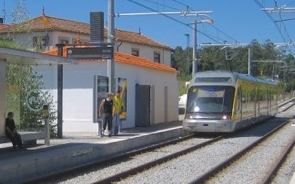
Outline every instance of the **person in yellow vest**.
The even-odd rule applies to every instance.
[[[121,96],[121,92],[119,91],[118,90],[115,94],[115,97],[113,99],[115,109],[114,118],[113,116],[114,131],[114,135],[118,135],[119,132],[121,127],[121,122],[120,115],[124,110],[124,104],[122,100],[120,94]]]

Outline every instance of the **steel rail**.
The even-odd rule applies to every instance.
[[[279,130],[289,122],[291,120],[288,120],[286,121],[277,127],[260,138],[243,149],[226,160],[222,162],[210,170],[204,173],[200,176],[191,182],[189,183],[194,184],[196,184],[203,183],[209,179],[209,178],[214,176],[215,175],[220,171],[225,168],[226,168],[245,154],[267,138],[269,137]]]
[[[187,135],[172,140],[166,141],[141,148],[134,150],[129,151],[110,157],[81,165],[61,171],[44,176],[29,180],[21,182],[24,184],[39,183],[58,178],[63,177],[63,176],[72,174],[74,172],[78,172],[82,170],[87,169],[90,167],[93,167],[102,165],[106,164],[127,158],[129,158],[135,155],[154,150],[163,147],[174,144],[190,139],[194,137],[194,134],[187,134]]]
[[[24,184],[37,183],[38,183],[62,177],[66,175],[68,175],[74,172],[78,172],[82,170],[88,169],[89,167],[93,167],[106,164],[117,161],[122,159],[131,157],[138,154],[154,150],[159,148],[178,143],[179,142],[184,141],[193,137],[195,135],[193,134],[189,134],[182,137],[164,142],[156,144],[135,150],[130,151],[122,153],[118,155],[99,160],[94,162],[88,163],[61,171],[44,176],[25,181],[23,181]],[[196,147],[200,147],[211,144],[223,138],[225,138],[221,136],[216,138],[218,140],[210,140],[208,143],[207,141],[203,143],[196,145]],[[121,179],[125,172],[124,171],[121,175],[116,177],[114,176],[106,179],[105,182],[110,181],[117,181]],[[169,156],[171,158],[167,158],[167,160],[163,159],[159,160],[159,162],[164,162],[171,159],[173,157],[177,157],[177,153],[173,154],[175,155]],[[200,148],[193,148],[193,147],[186,151],[188,153]],[[252,126],[247,127],[246,129],[250,128],[254,126],[258,126],[259,123],[257,123]],[[244,128],[243,130],[239,130],[233,133],[235,134],[245,130]],[[278,106],[281,106],[285,105],[288,103],[283,103]],[[101,183],[104,181],[102,180],[94,183]],[[294,102],[294,99],[289,100]],[[143,165],[142,168],[146,169]],[[185,152],[185,150],[183,154],[187,154]],[[289,105],[291,106],[295,105],[293,104],[294,105]],[[156,162],[155,160],[154,165]],[[289,106],[288,109],[290,108]],[[153,166],[148,166],[151,167]]]
[[[273,179],[275,174],[276,174],[280,167],[286,159],[288,155],[291,151],[295,144],[295,135],[291,141],[289,141],[288,146],[284,149],[279,157],[273,165],[273,167],[267,172],[266,176],[262,179],[260,183],[265,184],[270,183],[272,179]]]
[[[186,149],[182,150],[153,161],[151,162],[146,163],[139,166],[114,175],[97,181],[92,184],[94,184],[111,183],[116,181],[120,181],[121,179],[126,178],[129,176],[134,175],[145,170],[173,159],[185,154],[187,154],[191,152],[218,141],[224,138],[223,136],[219,136],[210,140],[196,145]]]

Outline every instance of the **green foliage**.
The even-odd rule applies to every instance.
[[[281,50],[277,50],[274,44],[270,40],[266,40],[265,43],[261,44],[255,39],[246,47],[228,48],[216,47],[207,47],[201,48],[197,50],[197,57],[198,63],[197,65],[198,71],[217,70],[230,70],[234,72],[244,73],[247,74],[248,72],[248,48],[250,48],[251,54],[251,61],[258,60],[284,60],[288,66],[288,70],[285,71],[285,78],[284,75],[284,70],[280,69],[284,66],[282,63],[256,62],[251,62],[251,74],[256,77],[258,77],[269,80],[284,81],[284,77],[287,84],[286,91],[292,90],[292,88],[288,86],[295,86],[294,77],[295,79],[294,71],[289,71],[290,68],[294,68],[295,71],[295,64],[293,56]],[[176,68],[180,72],[178,75],[178,79],[180,82],[185,81],[189,81],[191,72],[192,60],[192,47],[184,50],[180,47],[176,47],[173,55],[172,56],[172,67]],[[186,90],[180,84],[180,95]],[[187,68],[189,65],[189,73]]]
[[[182,76],[187,75],[189,75],[191,70],[191,66],[190,62],[191,58],[189,58],[190,54],[188,48],[187,50],[183,50],[182,47],[176,47],[173,54],[171,60],[172,58],[172,67],[178,70]]]
[[[188,80],[184,80],[180,78],[178,78],[179,84],[179,96],[180,96],[187,93],[187,88],[185,84],[187,81],[190,81]]]
[[[7,102],[6,111],[13,111],[15,115],[15,119],[20,129],[25,130],[44,130],[44,124],[42,111],[42,107],[45,103],[37,100],[41,93],[49,106],[50,116],[49,114],[50,131],[52,136],[56,136],[56,124],[54,123],[56,119],[56,113],[52,97],[46,90],[42,89],[43,83],[43,76],[39,76],[33,69],[31,65],[23,65],[7,64],[6,77],[7,89],[6,98]],[[17,0],[17,4],[11,14],[11,19],[12,27],[14,28],[12,32],[8,33],[4,40],[0,40],[0,46],[5,47],[18,49],[22,49],[14,38],[17,33],[30,33],[30,23],[28,13],[25,2],[25,0]],[[34,111],[31,109],[39,109]]]
[[[43,76],[38,76],[37,74],[30,65],[11,64],[7,64],[6,77],[7,91],[6,95],[7,103],[6,111],[13,111],[15,115],[16,122],[21,130],[36,130],[40,131],[44,130],[44,124],[42,110],[42,106],[44,105],[42,101],[34,101],[28,106],[28,100],[29,95],[34,99],[38,99],[35,97],[40,96],[40,91],[42,91],[44,99],[46,99],[46,103],[49,104],[50,110],[49,123],[50,121],[50,131],[52,136],[56,136],[56,124],[54,123],[57,118],[55,109],[52,97],[47,91],[42,90],[43,82]],[[3,46],[13,48],[18,48],[20,47],[6,40],[0,40],[0,46]],[[41,109],[38,111],[33,111],[30,109]]]
[[[49,122],[50,122],[51,135],[56,135],[56,124],[54,123],[57,118],[56,113],[55,108],[52,97],[47,91],[42,90],[43,81],[43,77],[38,75],[34,71],[31,66],[27,65],[20,65],[8,64],[7,69],[7,111],[14,111],[16,115],[21,130],[40,131],[44,130],[44,124],[42,110],[44,103],[49,104],[50,110]],[[36,99],[41,96],[45,98],[47,102],[43,101],[37,100],[30,103],[30,99]]]

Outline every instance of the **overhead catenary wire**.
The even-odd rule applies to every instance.
[[[209,25],[214,28],[218,31],[223,34],[228,38],[232,39],[234,42],[239,43],[239,41],[238,41],[221,30],[214,25],[212,24]],[[196,11],[189,6],[190,5],[184,4],[184,3],[177,0],[173,0],[173,1],[178,3],[187,7],[188,10],[194,11]],[[223,40],[225,39],[221,39],[219,40]],[[213,36],[212,34],[211,36]]]
[[[280,35],[282,39],[285,43],[287,45],[294,45],[292,44],[288,44],[293,42],[289,34],[286,26],[284,22],[287,20],[293,20],[291,19],[283,19],[281,13],[281,11],[285,11],[287,10],[291,12],[293,12],[293,8],[286,8],[286,6],[278,7],[277,1],[274,0],[275,6],[275,7],[271,9],[276,10],[273,12],[279,13],[279,16],[280,20],[278,21],[274,20],[274,19],[271,15],[271,13],[269,13],[268,8],[266,8],[257,0],[254,1],[259,5],[262,10],[266,10],[265,12],[268,17],[272,20],[276,27],[276,28]],[[278,22],[281,22],[281,25],[283,26],[285,33],[286,31],[286,37],[288,38],[285,38],[281,29],[278,24]],[[286,52],[287,50],[294,55],[294,53],[291,49],[293,48],[288,47],[284,47]],[[291,4],[290,2],[289,4]]]
[[[212,24],[210,24],[210,26],[217,30],[219,32],[226,36],[228,38],[232,40],[236,43],[240,43],[239,41],[232,37],[227,34],[214,25]],[[179,1],[180,0],[173,0],[173,1],[186,7],[188,11],[190,10],[192,11],[196,11],[193,9],[188,5],[184,3]],[[215,36],[211,34],[205,33],[211,36],[212,37],[216,37],[216,39],[222,40],[223,43],[225,39],[218,38]],[[170,7],[172,6],[166,6],[168,5],[161,4],[163,6]],[[150,1],[152,0],[148,0]],[[174,7],[173,9],[175,9]]]
[[[269,13],[265,11],[266,14],[269,18],[274,24],[283,41],[286,42],[287,42],[287,41],[282,32],[280,28],[274,19]],[[265,8],[258,0],[254,0],[257,5],[262,9]],[[289,39],[290,40],[291,40],[290,36]]]
[[[288,32],[285,24],[282,17],[281,13],[279,13],[280,20],[282,21],[282,24],[286,33],[287,37],[289,38],[289,42],[292,42],[291,38]]]
[[[182,5],[186,6],[187,10],[191,10],[194,11],[189,5],[185,4],[184,3],[177,0],[173,0],[173,1]]]
[[[159,14],[164,16],[176,22],[181,24],[182,25],[186,26],[192,29],[194,29],[193,27],[188,24],[177,19],[167,15],[163,14],[160,14],[162,13],[154,9],[143,4],[133,0],[126,0],[128,1],[144,8],[149,10],[153,12],[158,12]],[[197,30],[197,32],[210,39],[213,41],[218,42],[216,43],[220,43],[219,41],[207,35],[201,31]]]
[[[164,4],[150,0],[144,0],[144,1],[154,4],[158,5],[169,8],[173,10],[177,10],[178,12],[179,9],[169,6],[168,6],[165,4]]]

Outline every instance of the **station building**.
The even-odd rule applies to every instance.
[[[116,88],[120,90],[124,93],[124,98],[127,115],[123,122],[123,128],[139,126],[150,126],[157,123],[178,121],[178,92],[177,71],[170,67],[172,49],[145,36],[139,32],[116,30],[115,33],[116,36],[114,48],[115,52],[115,70]],[[75,65],[68,65],[63,67],[63,132],[93,132],[97,131],[96,116],[97,106],[106,92],[105,79],[107,75],[107,62],[104,60],[79,60],[79,64]],[[40,16],[25,22],[21,27],[29,27],[30,31],[21,31],[14,33],[13,40],[17,44],[25,46],[34,51],[42,51],[47,54],[53,55],[57,55],[57,48],[54,46],[59,43],[68,44],[79,43],[77,44],[89,43],[89,24],[46,16],[44,13]],[[36,72],[44,77],[44,89],[52,94],[56,108],[57,98],[57,65],[35,65],[34,68]],[[4,37],[15,30],[17,25],[10,25],[0,29],[0,36]],[[64,56],[66,56],[66,48],[64,48]],[[107,31],[105,28],[105,36]]]
[[[153,62],[143,58],[123,53],[115,52],[115,74],[117,89],[120,89],[124,95],[123,99],[127,114],[126,118],[123,122],[123,128],[139,126],[148,126],[159,123],[177,121],[178,119],[178,83],[176,79],[177,70],[165,65]],[[95,104],[95,93],[97,93],[97,106],[107,91],[107,87],[104,78],[96,78],[96,76],[102,77],[107,76],[107,62],[102,60],[80,60],[78,65],[64,66],[63,70],[64,79],[63,102],[63,130],[66,132],[86,132],[97,131],[97,126],[94,118],[98,108]],[[44,76],[46,86],[45,88],[50,90],[53,95],[56,99],[56,93],[57,79],[51,77],[56,75],[54,66],[37,66],[36,71]],[[56,55],[57,49],[45,53]],[[94,90],[98,86],[98,91]]]

